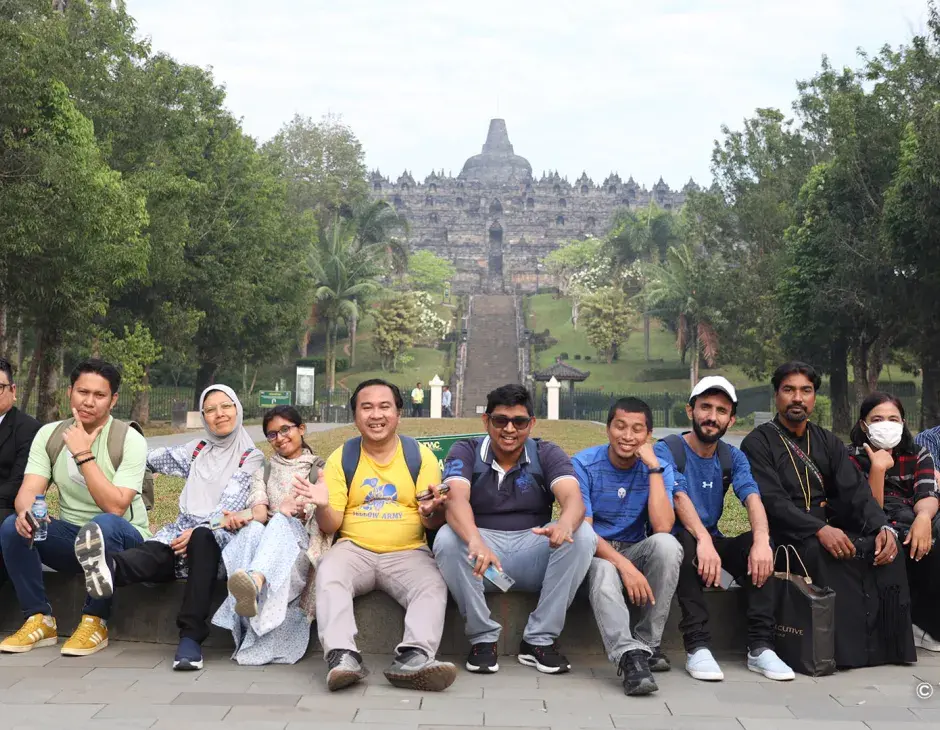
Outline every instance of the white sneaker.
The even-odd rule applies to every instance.
[[[915,625],[913,625],[914,643],[915,647],[919,647],[932,652],[940,652],[940,642],[933,638],[929,633]]]
[[[771,648],[763,648],[758,655],[754,655],[749,652],[747,656],[747,668],[751,671],[763,674],[766,678],[777,681],[787,681],[795,679],[795,674],[791,668],[784,662],[779,657]]]
[[[723,680],[724,676],[718,664],[708,648],[702,647],[697,649],[692,653],[687,655],[686,670],[694,679],[705,681],[719,681]]]

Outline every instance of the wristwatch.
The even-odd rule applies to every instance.
[[[656,468],[652,468],[648,469],[648,473],[651,474],[663,474],[665,470],[664,466],[660,466]]]

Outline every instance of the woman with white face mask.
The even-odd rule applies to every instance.
[[[851,433],[851,458],[867,478],[873,494],[903,542],[912,602],[911,608],[915,645],[934,652],[940,652],[940,556],[940,550],[933,549],[940,527],[934,525],[940,503],[932,456],[927,449],[917,446],[905,423],[903,405],[895,396],[875,391],[861,403],[859,419]]]

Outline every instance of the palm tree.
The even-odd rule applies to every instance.
[[[315,295],[317,315],[324,323],[326,334],[326,363],[328,387],[332,390],[335,386],[336,342],[339,321],[343,319],[348,322],[358,320],[359,303],[379,290],[378,277],[382,273],[380,253],[384,250],[379,244],[360,246],[356,238],[356,228],[354,222],[336,216],[330,227],[319,236],[316,260],[311,262],[317,284]]]
[[[396,233],[406,234],[408,230],[407,220],[385,201],[366,201],[354,207],[350,219],[355,231],[355,242],[358,250],[368,257],[374,257],[381,271],[390,271],[400,276],[407,270],[409,251],[407,246],[402,239],[395,237]],[[350,366],[355,366],[355,348],[359,309],[365,302],[360,297],[357,301],[357,308],[345,318],[349,335]]]
[[[707,283],[709,279],[705,261],[691,244],[687,242],[668,249],[664,265],[652,265],[647,267],[647,282],[641,294],[646,303],[647,309],[656,308],[658,314],[671,318],[675,321],[677,336],[677,349],[681,352],[689,351],[690,355],[690,379],[692,387],[698,381],[700,356],[703,356],[708,367],[714,367],[718,352],[718,337],[714,326],[715,314],[708,306],[709,296]]]

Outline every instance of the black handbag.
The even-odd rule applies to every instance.
[[[778,571],[773,574],[775,606],[775,648],[778,656],[794,670],[810,676],[822,676],[834,673],[836,669],[835,650],[835,592],[830,588],[813,585],[810,575],[801,576],[790,572],[790,551],[808,573],[795,547],[788,545],[777,547],[777,553],[783,549],[786,557],[786,572]]]

